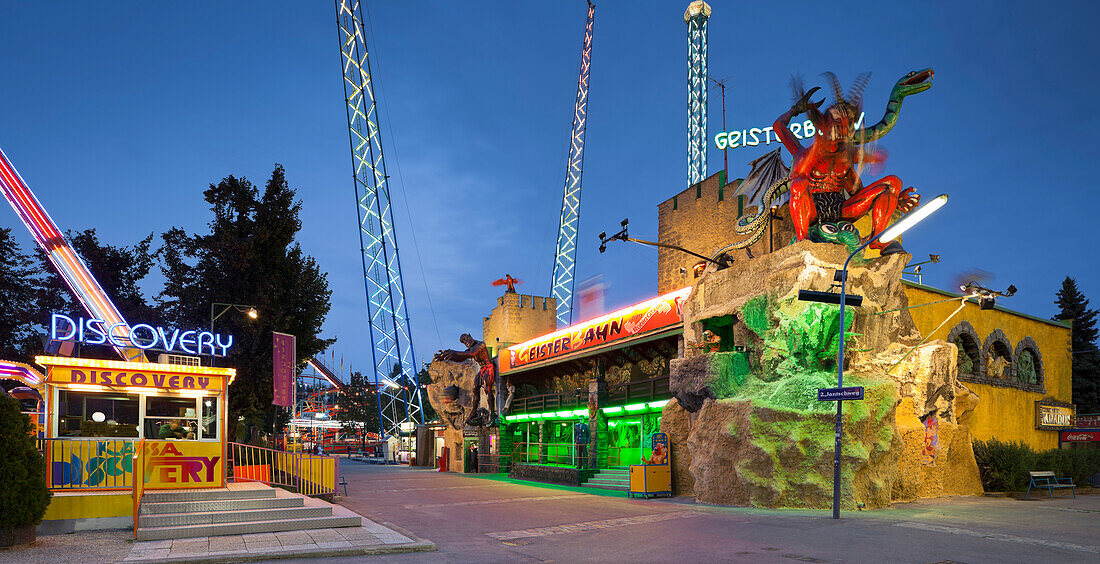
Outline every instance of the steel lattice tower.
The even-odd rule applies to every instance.
[[[688,27],[687,37],[688,41],[687,58],[688,69],[687,126],[687,178],[689,186],[701,181],[706,177],[707,135],[707,22],[711,14],[711,7],[703,0],[696,0],[689,5],[684,15],[684,20]]]
[[[340,35],[346,109],[351,149],[361,248],[375,383],[378,388],[382,435],[397,435],[402,422],[423,422],[422,406],[394,227],[389,185],[382,148],[380,125],[369,62],[361,1],[336,0],[337,22]]]
[[[572,307],[581,186],[590,70],[593,32],[594,5],[588,1],[586,29],[583,44],[570,147],[556,250],[551,295],[556,301],[556,317],[558,327],[568,326],[572,320]]]

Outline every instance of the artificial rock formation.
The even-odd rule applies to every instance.
[[[705,272],[683,305],[685,342],[700,343],[704,329],[723,334],[722,352],[708,353],[687,346],[685,357],[671,362],[670,390],[676,398],[665,407],[661,426],[673,444],[675,471],[688,470],[692,479],[677,479],[702,502],[773,507],[828,507],[831,503],[835,402],[816,402],[816,388],[836,387],[836,343],[840,328],[835,306],[797,301],[798,290],[828,291],[849,253],[843,246],[803,241],[754,259],[740,260],[727,270]],[[904,253],[866,261],[856,259],[849,265],[848,293],[863,296],[862,307],[848,307],[845,384],[865,386],[864,400],[844,402],[842,507],[880,507],[898,499],[981,492],[965,417],[978,399],[957,381],[955,346],[941,341],[920,345],[921,337],[909,315],[900,275],[910,257]]]
[[[462,430],[467,420],[478,404],[473,393],[476,377],[480,366],[472,359],[458,362],[436,359],[428,367],[432,383],[426,389],[429,401],[446,426],[452,429]],[[448,403],[444,402],[445,389],[452,385],[458,388],[458,397]]]

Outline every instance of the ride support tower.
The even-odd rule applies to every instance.
[[[373,359],[374,382],[380,395],[379,405],[382,434],[398,436],[402,422],[423,423],[421,390],[418,382],[392,210],[391,195],[383,152],[377,101],[375,96],[365,33],[362,2],[355,0],[336,0],[337,22],[340,37],[343,79],[357,209],[369,328]]]
[[[684,20],[687,25],[687,64],[688,68],[687,85],[687,172],[688,186],[694,185],[707,177],[707,64],[708,60],[707,47],[707,23],[712,11],[710,6],[702,0],[697,0],[690,3],[684,15]]]
[[[579,209],[582,178],[589,84],[595,6],[589,1],[576,98],[563,198],[555,256],[551,296],[557,300],[556,311],[557,327],[563,327],[571,325],[577,238],[579,223]]]

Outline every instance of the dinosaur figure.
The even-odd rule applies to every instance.
[[[896,212],[906,213],[920,202],[912,188],[903,190],[900,178],[892,175],[864,186],[856,170],[857,163],[882,162],[884,155],[862,145],[881,138],[895,126],[904,98],[930,89],[933,69],[910,72],[893,86],[883,119],[873,126],[855,130],[854,125],[861,112],[862,94],[870,75],[861,75],[846,96],[842,93],[836,77],[829,73],[836,101],[822,113],[819,109],[824,101],[809,102],[818,87],[802,94],[797,102],[774,122],[774,130],[793,157],[791,173],[769,187],[757,212],[740,217],[735,229],[737,233],[750,235],[747,239],[720,249],[716,255],[735,249],[747,248],[762,238],[770,220],[770,204],[785,193],[790,191],[790,207],[797,240],[809,238],[813,224],[852,221],[867,213],[871,213],[873,234],[884,230]],[[807,113],[818,132],[809,147],[803,147],[786,126],[793,117]],[[874,241],[870,246],[888,254],[902,251],[899,244]]]

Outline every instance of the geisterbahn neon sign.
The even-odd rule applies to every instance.
[[[167,330],[163,327],[141,324],[129,326],[125,323],[117,323],[109,324],[101,319],[72,318],[63,314],[53,313],[51,317],[50,332],[50,339],[60,341],[73,341],[90,345],[109,345],[121,348],[134,346],[145,350],[157,350],[167,352],[181,352],[192,355],[201,355],[224,356],[233,343],[233,336],[214,333],[208,331],[171,329]]]
[[[761,128],[754,128],[717,133],[714,138],[716,148],[720,150],[756,146],[761,144],[768,145],[774,141],[778,142],[779,140],[772,126]],[[803,122],[790,123],[788,127],[794,137],[800,140],[814,137],[818,132],[810,119]],[[858,121],[854,126],[855,131],[862,127],[865,113],[861,113]]]

